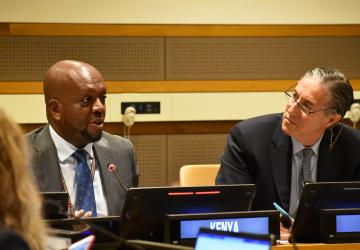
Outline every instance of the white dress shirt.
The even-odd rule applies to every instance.
[[[77,163],[76,159],[72,155],[78,148],[68,142],[58,135],[53,128],[49,124],[50,134],[57,150],[58,159],[62,175],[64,179],[67,191],[69,194],[72,205],[75,207],[76,195],[76,186],[75,175]],[[97,213],[98,216],[108,216],[108,209],[102,186],[99,169],[96,165],[94,156],[93,147],[93,143],[89,143],[83,148],[88,154],[88,166],[95,166],[95,171],[93,179],[93,183]]]

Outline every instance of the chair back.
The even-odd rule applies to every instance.
[[[180,178],[180,186],[206,186],[215,185],[215,179],[218,171],[220,167],[220,164],[203,164],[199,165],[185,165],[181,167],[179,176]]]

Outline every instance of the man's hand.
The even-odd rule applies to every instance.
[[[288,241],[291,235],[291,231],[293,223],[294,223],[294,219],[293,218],[289,218],[290,222],[288,223],[282,223],[282,221],[284,220],[280,219],[280,240],[283,240]],[[283,216],[282,214],[281,217]],[[287,225],[284,225],[285,224]]]
[[[79,219],[81,218],[85,218],[92,217],[92,212],[90,211],[85,212],[82,208],[81,210],[76,210],[74,213],[74,217]]]

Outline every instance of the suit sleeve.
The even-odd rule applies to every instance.
[[[221,165],[218,173],[216,179],[216,185],[227,184],[246,184],[253,183],[253,175],[254,169],[251,169],[251,155],[248,150],[247,143],[245,138],[244,133],[239,125],[236,125],[232,130],[228,136],[227,143],[223,154],[221,157]]]

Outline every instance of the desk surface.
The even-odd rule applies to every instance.
[[[351,243],[331,244],[324,244],[320,243],[312,244],[303,244],[299,243],[298,245],[297,243],[295,248],[293,244],[279,245],[274,246],[270,249],[275,250],[290,250],[294,249],[303,250],[359,250],[360,248],[360,243]]]

